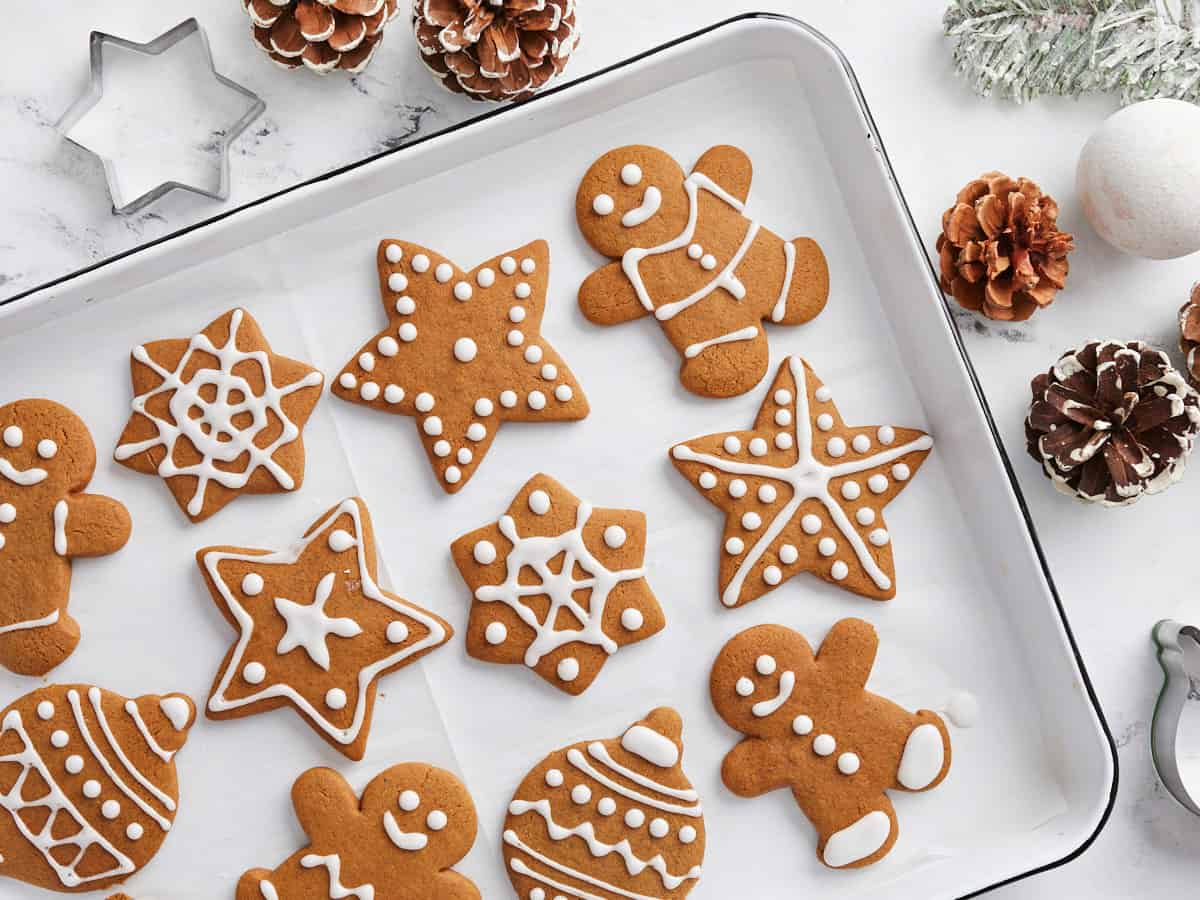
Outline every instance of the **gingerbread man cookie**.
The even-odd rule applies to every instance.
[[[361,759],[365,752],[379,677],[411,663],[450,640],[454,630],[440,617],[381,588],[376,581],[377,553],[369,514],[362,500],[350,497],[324,514],[289,548],[278,551],[214,546],[197,552],[197,560],[215,604],[239,634],[216,677],[206,710],[210,719],[236,718],[291,704],[327,743],[353,760]]]
[[[361,900],[478,900],[480,893],[471,880],[450,868],[468,854],[477,834],[476,810],[467,789],[449,772],[426,764],[407,763],[393,766],[372,779],[359,799],[339,773],[327,768],[315,768],[303,773],[293,786],[292,799],[298,821],[309,838],[309,844],[273,870],[255,869],[246,872],[238,883],[235,900],[288,900],[292,898],[357,898]]]
[[[683,359],[680,376],[686,389],[711,398],[744,394],[768,372],[769,349],[763,321],[793,326],[811,320],[824,308],[829,292],[829,272],[821,248],[810,238],[784,240],[744,215],[752,174],[751,160],[741,149],[724,145],[712,147],[698,161],[689,176],[668,153],[653,147],[637,145],[611,150],[593,164],[581,182],[576,199],[576,220],[592,248],[615,260],[592,273],[580,287],[579,302],[587,319],[606,326],[653,314]]]
[[[179,505],[193,522],[205,520],[242,493],[261,494],[298,490],[303,480],[305,456],[301,432],[321,395],[323,376],[313,367],[274,353],[254,318],[245,309],[233,309],[189,339],[160,340],[135,348],[132,353],[133,413],[114,452],[115,459],[133,470],[162,477]]]
[[[524,778],[510,803],[503,836],[505,860],[514,890],[519,900],[549,900],[561,897],[681,900],[698,884],[705,850],[705,829],[700,800],[682,769],[682,720],[675,710],[664,707],[655,709],[616,738],[600,741],[584,741],[551,753]]]
[[[877,861],[889,852],[898,837],[898,822],[886,790],[917,792],[932,789],[946,777],[952,761],[949,734],[941,717],[925,709],[912,713],[864,688],[879,644],[874,628],[866,621],[850,618],[835,623],[815,656],[804,636],[780,625],[761,625],[738,634],[723,647],[711,671],[710,689],[713,706],[729,726],[747,736],[725,757],[721,775],[727,787],[738,796],[752,797],[786,786],[818,832],[817,857],[831,868],[861,867]]]
[[[890,426],[851,427],[844,423],[827,388],[803,360],[790,356],[781,366],[751,430],[713,434],[676,445],[669,454],[676,468],[711,502],[727,514],[719,571],[722,603],[732,608],[752,601],[800,572],[809,571],[826,581],[872,599],[885,600],[895,596],[895,576],[890,535],[882,518],[883,507],[902,491],[928,455],[933,441],[921,431]]]
[[[341,371],[332,391],[342,399],[389,413],[415,417],[425,452],[447,494],[461,490],[477,470],[503,422],[555,422],[581,420],[590,412],[585,395],[565,362],[540,333],[549,280],[549,246],[541,240],[488,260],[467,272],[436,252],[410,242],[383,240],[377,249],[380,290],[389,325],[366,344]]]
[[[191,699],[179,694],[141,696],[133,700],[89,685],[54,685],[29,693],[0,712],[0,875],[59,892],[93,891],[117,885],[146,865],[157,852],[174,822],[178,801],[178,785],[174,757],[185,742],[196,713]]]
[[[49,400],[27,399],[0,406],[0,665],[23,675],[44,675],[71,655],[80,640],[79,623],[67,613],[73,558],[101,556],[119,551],[130,537],[131,524],[127,509],[117,501],[101,495],[82,493],[92,478],[96,463],[95,446],[84,422],[67,408]]]
[[[474,595],[467,635],[467,651],[477,659],[505,664],[524,663],[552,685],[574,696],[589,687],[608,657],[621,647],[646,639],[665,627],[665,616],[645,578],[646,519],[641,512],[598,508],[578,498],[551,477],[539,473],[527,482],[500,520],[463,536],[452,544],[453,559]]]

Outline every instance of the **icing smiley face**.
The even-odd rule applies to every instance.
[[[683,186],[684,173],[677,162],[661,150],[644,146],[630,146],[610,151],[593,164],[580,184],[576,201],[577,215],[585,237],[596,250],[608,256],[619,256],[632,247],[656,245],[671,238],[678,229],[674,222],[681,216],[686,221],[689,201]]]

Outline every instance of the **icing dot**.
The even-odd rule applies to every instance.
[[[379,397],[381,390],[378,384],[374,382],[365,382],[360,389],[360,396],[368,402],[373,401]]]
[[[117,818],[120,814],[121,808],[119,803],[115,800],[106,800],[101,807],[101,813],[104,818],[111,820]]]
[[[443,476],[445,481],[450,484],[457,484],[461,479],[462,474],[460,469],[456,466],[451,465],[447,468]]]
[[[510,256],[505,256],[500,263],[500,267],[503,273],[507,275],[511,275],[515,273],[517,266],[516,260]]]
[[[816,422],[817,428],[822,431],[828,431],[832,429],[834,422],[833,417],[827,413],[822,413],[817,417]]]
[[[757,513],[751,512],[747,512],[742,516],[741,521],[742,527],[749,531],[757,530],[761,525],[761,518]]]
[[[519,329],[514,329],[509,331],[506,337],[506,340],[509,345],[514,347],[519,346],[524,342],[524,335]]]
[[[4,443],[10,447],[19,447],[23,441],[23,433],[20,427],[14,425],[10,425],[4,429],[3,434]]]
[[[493,621],[486,627],[484,635],[488,644],[495,646],[503,643],[507,637],[507,627],[502,623],[497,621]]]
[[[812,720],[809,716],[801,714],[794,718],[792,724],[792,729],[795,734],[800,735],[807,735],[812,731],[814,726]]]
[[[776,411],[774,418],[776,424],[782,427],[786,427],[790,425],[792,421],[791,413],[785,409],[781,409]]]
[[[481,441],[486,437],[487,431],[486,427],[480,423],[473,423],[467,428],[466,435],[471,441]]]
[[[398,332],[400,339],[405,342],[411,342],[415,340],[417,336],[417,327],[410,322],[405,322],[400,328]]]
[[[83,784],[82,791],[84,796],[90,799],[95,799],[101,794],[101,787],[98,781],[94,780],[88,780]]]
[[[754,684],[748,677],[740,677],[735,685],[735,690],[739,696],[747,697],[754,693]]]
[[[777,567],[772,565],[765,568],[763,572],[763,580],[768,584],[773,586],[777,585],[781,582],[782,578],[781,570]]]
[[[435,400],[433,396],[427,392],[421,392],[415,397],[414,404],[418,412],[429,412],[435,407]]]
[[[744,551],[745,547],[744,543],[741,538],[731,537],[726,541],[725,546],[726,552],[732,555],[739,555]]]
[[[559,787],[563,784],[564,778],[562,773],[559,769],[552,768],[545,773],[545,783],[550,787]]]
[[[528,257],[521,259],[520,268],[523,274],[530,275],[536,270],[536,263],[534,259]]]
[[[527,398],[528,406],[532,409],[539,411],[543,409],[546,405],[546,397],[541,391],[535,390],[530,392]]]
[[[741,451],[741,441],[735,436],[730,435],[725,438],[723,442],[723,446],[725,451],[730,454],[735,454]]]
[[[350,533],[342,529],[336,529],[329,534],[328,541],[328,545],[332,551],[340,553],[349,549],[355,545],[356,541]]]
[[[776,435],[774,441],[777,447],[782,450],[787,450],[791,448],[793,444],[793,440],[790,433],[782,432]]]
[[[835,436],[829,439],[826,445],[826,450],[829,455],[836,458],[843,456],[846,451],[846,442],[840,437]]]
[[[144,834],[143,826],[136,822],[131,822],[126,829],[126,835],[129,840],[136,841],[141,839]]]
[[[389,275],[388,280],[388,286],[389,290],[396,293],[400,293],[407,289],[408,285],[408,278],[402,273],[397,272]]]
[[[861,489],[857,482],[851,481],[846,481],[841,488],[841,493],[844,498],[848,500],[856,500],[861,494]]]
[[[450,455],[451,450],[451,446],[449,442],[443,439],[438,441],[434,444],[433,450],[434,454],[440,458],[444,458]]]
[[[548,381],[552,381],[557,378],[557,367],[548,363],[541,367],[540,374],[543,379]]]
[[[801,520],[801,527],[804,532],[810,535],[818,533],[821,528],[821,521],[819,517],[814,514],[805,514]]]
[[[398,342],[389,335],[380,338],[377,344],[377,349],[380,354],[386,357],[393,357],[398,353],[399,347]]]
[[[510,321],[516,324],[523,322],[527,314],[526,308],[519,306],[514,306],[509,309],[508,317]]]
[[[877,431],[877,437],[881,444],[889,445],[895,441],[895,430],[890,426],[881,426]]]
[[[615,204],[613,198],[609,195],[601,193],[596,196],[593,200],[592,206],[593,210],[597,215],[606,216],[611,214],[615,208]]]
[[[519,299],[527,299],[531,294],[531,289],[529,284],[525,282],[521,282],[516,285],[514,292],[515,296]]]
[[[831,399],[832,395],[831,389],[823,385],[818,387],[814,393],[816,400],[823,402],[827,402]]]
[[[470,299],[473,295],[473,290],[470,284],[465,281],[460,281],[455,284],[453,291],[456,299],[464,302]]]
[[[587,785],[579,784],[572,788],[571,795],[572,801],[578,805],[583,805],[590,802],[592,795],[592,791]]]
[[[717,259],[711,254],[704,254],[700,261],[700,264],[703,269],[711,271],[717,267]]]
[[[709,490],[716,486],[718,480],[715,474],[709,471],[703,471],[698,478],[698,484],[704,489]]]
[[[749,442],[748,449],[751,455],[758,457],[764,456],[768,450],[765,440],[759,437],[755,437]]]
[[[438,282],[445,283],[449,281],[453,275],[453,267],[447,263],[440,263],[435,270],[435,277]]]
[[[608,547],[615,549],[622,547],[627,540],[627,534],[624,528],[618,525],[611,525],[606,527],[603,533],[604,540]]]
[[[747,492],[747,484],[741,479],[733,479],[728,486],[728,492],[732,498],[742,498]]]
[[[879,547],[886,545],[889,541],[889,533],[883,528],[874,530],[869,534],[869,539],[872,544]]]
[[[858,510],[855,515],[857,522],[861,525],[871,525],[875,520],[876,515],[873,509],[867,507],[863,507]]]
[[[885,475],[879,474],[873,474],[868,480],[868,488],[874,493],[878,494],[887,490],[888,486],[888,481]]]
[[[384,390],[384,400],[390,404],[396,404],[402,401],[405,395],[403,389],[398,386],[390,383]]]
[[[826,556],[831,556],[836,550],[836,542],[831,537],[823,537],[818,543],[818,550],[821,555]]]
[[[605,816],[611,816],[616,810],[616,804],[612,797],[604,797],[597,803],[597,810],[600,815]]]
[[[437,416],[430,416],[423,421],[422,426],[424,433],[430,436],[437,436],[441,434],[443,430],[441,419]]]
[[[403,790],[399,796],[398,804],[401,809],[408,812],[414,811],[420,806],[420,796],[416,791],[410,790]]]
[[[532,491],[528,498],[528,504],[531,511],[538,515],[545,515],[550,510],[551,502],[549,495],[541,489]]]
[[[635,808],[631,808],[626,813],[624,817],[625,824],[631,828],[640,828],[645,822],[645,814],[642,810]]]
[[[430,266],[430,261],[427,255],[423,254],[417,254],[412,259],[411,265],[414,271],[421,273],[427,272]]]
[[[402,315],[411,315],[415,310],[415,302],[411,297],[405,296],[398,298],[395,304],[396,312]]]
[[[623,610],[620,619],[622,627],[629,631],[637,631],[644,625],[644,616],[640,611],[631,607]]]
[[[792,401],[792,395],[790,391],[782,388],[775,391],[773,397],[775,402],[780,405],[789,405]]]
[[[502,406],[506,408],[511,408],[515,406],[517,402],[517,396],[515,392],[511,390],[503,390],[499,396],[499,401]]]
[[[479,286],[486,289],[491,287],[495,282],[495,272],[490,268],[484,266],[476,275],[476,281]]]
[[[494,562],[497,557],[496,547],[490,541],[484,540],[480,540],[473,546],[473,557],[480,565],[488,565]]]
[[[242,671],[242,674],[245,681],[251,684],[260,684],[265,678],[266,674],[266,670],[264,665],[258,662],[250,662],[245,665]]]
[[[6,502],[0,505],[0,523],[8,524],[14,521],[16,517],[16,509],[14,505]]]
[[[396,644],[404,642],[409,637],[409,630],[406,624],[400,621],[393,621],[387,626],[386,633],[386,638],[389,643]]]
[[[621,170],[621,179],[624,184],[628,186],[634,186],[640,183],[642,179],[642,169],[636,164],[630,163],[624,165]]]
[[[55,710],[53,703],[44,700],[38,703],[36,710],[38,717],[44,721],[48,720],[53,717]]]
[[[453,350],[455,358],[461,362],[470,362],[477,356],[477,344],[470,338],[466,337],[462,337],[456,340]]]
[[[767,503],[773,503],[777,498],[777,490],[773,485],[767,484],[763,484],[758,488],[757,495],[760,502]]]
[[[483,417],[488,417],[493,413],[494,409],[492,401],[487,398],[479,398],[474,405],[474,411],[476,415]]]
[[[53,440],[47,439],[41,439],[36,446],[38,456],[44,459],[51,459],[58,453],[58,446]]]
[[[839,560],[834,562],[831,568],[831,574],[834,579],[838,581],[844,580],[847,576],[849,572],[848,565],[843,561]]]
[[[685,844],[691,844],[696,840],[697,834],[696,829],[692,826],[688,825],[682,827],[679,832],[679,840]]]
[[[779,557],[782,562],[787,565],[794,564],[798,558],[798,550],[794,545],[788,544],[783,544],[779,551]]]
[[[870,438],[863,434],[857,434],[852,440],[851,444],[854,450],[858,453],[865,453],[870,449],[871,445]]]
[[[348,699],[346,693],[341,688],[333,688],[328,691],[325,696],[325,703],[327,707],[333,710],[340,710],[345,708]]]
[[[649,832],[653,838],[663,838],[669,833],[670,827],[666,820],[661,818],[655,818],[649,824]]]
[[[554,394],[557,400],[564,403],[570,401],[573,396],[573,389],[568,385],[562,384],[555,387]]]
[[[829,756],[836,750],[836,741],[831,735],[825,734],[820,734],[814,739],[812,744],[814,752],[821,756]]]
[[[702,256],[704,251],[701,245],[697,243],[693,243],[688,247],[687,254],[691,259],[696,260]]]
[[[82,770],[84,766],[84,762],[81,756],[72,754],[65,762],[65,769],[70,774],[79,774]]]
[[[392,243],[387,246],[385,250],[385,256],[388,262],[394,264],[401,261],[403,254],[403,250],[400,245]]]
[[[445,828],[448,822],[448,818],[445,812],[441,810],[433,810],[428,815],[426,819],[426,824],[429,829],[435,831],[439,831]]]
[[[536,345],[530,345],[524,352],[524,359],[531,364],[536,364],[541,361],[543,354],[542,349]]]
[[[344,389],[351,390],[357,387],[357,378],[352,374],[347,372],[342,374],[339,378],[339,383]]]
[[[50,741],[53,747],[60,749],[66,747],[69,742],[69,737],[66,731],[59,729],[61,730],[56,730],[51,734]]]
[[[567,657],[559,661],[555,671],[562,681],[569,682],[574,681],[578,676],[580,672],[580,666],[578,660],[573,657]]]
[[[838,770],[843,774],[851,775],[857,772],[860,766],[860,761],[858,755],[848,752],[840,754],[837,761]]]
[[[894,479],[898,481],[906,481],[911,475],[911,471],[908,465],[903,463],[898,463],[892,467],[891,472]]]
[[[771,656],[767,654],[763,654],[756,659],[755,666],[756,671],[761,675],[767,676],[772,674],[776,671],[777,665],[776,660]]]

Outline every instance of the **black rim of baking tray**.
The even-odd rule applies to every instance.
[[[290,193],[328,180],[380,159],[493,118],[521,110],[524,106],[613,72],[731,24],[751,20],[775,20],[806,31],[825,46],[841,64],[870,129],[870,139],[875,143],[917,244],[921,248],[933,289],[941,295],[938,279],[871,112],[854,69],[839,47],[819,30],[791,16],[759,11],[732,17],[667,42],[592,73],[553,87],[520,104],[497,108],[416,139],[401,146],[377,153],[213,216],[0,301],[2,307],[97,270]],[[962,897],[974,897],[1001,886],[1064,865],[1085,852],[1107,824],[1115,802],[1119,779],[1119,764],[1116,746],[1066,615],[1030,513],[983,390],[949,308],[943,300],[942,308],[954,341],[995,444],[1062,624],[1088,697],[1109,746],[1113,767],[1113,778],[1106,807],[1094,831],[1078,847],[1061,858],[979,889]]]

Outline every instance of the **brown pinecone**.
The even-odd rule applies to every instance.
[[[1033,182],[1022,177],[1016,181],[999,172],[989,172],[968,184],[957,194],[956,203],[945,212],[937,244],[940,260],[942,289],[965,308],[983,313],[988,318],[1009,321],[1025,321],[1040,307],[1048,306],[1065,283],[1069,268],[1067,256],[1073,248],[1073,235],[1057,231],[1058,205]]]
[[[1117,342],[1090,342],[1080,349],[1064,354],[1047,373],[1037,375],[1032,382],[1033,401],[1026,423],[1027,449],[1059,491],[1108,506],[1127,505],[1144,495],[1159,492],[1181,478],[1200,426],[1200,396],[1171,365],[1166,353],[1135,341],[1124,344]]]
[[[1190,300],[1181,307],[1179,315],[1180,339],[1179,346],[1186,358],[1186,374],[1192,385],[1200,387],[1200,354],[1196,353],[1200,345],[1200,281],[1192,289]]]
[[[399,0],[241,0],[251,20],[255,42],[277,63],[291,70],[303,65],[311,70],[323,74],[338,68],[354,75],[366,68],[381,42],[383,29],[396,14]]]
[[[423,60],[448,89],[477,100],[512,101],[527,99],[563,70],[578,43],[574,0],[413,0],[413,24]]]

